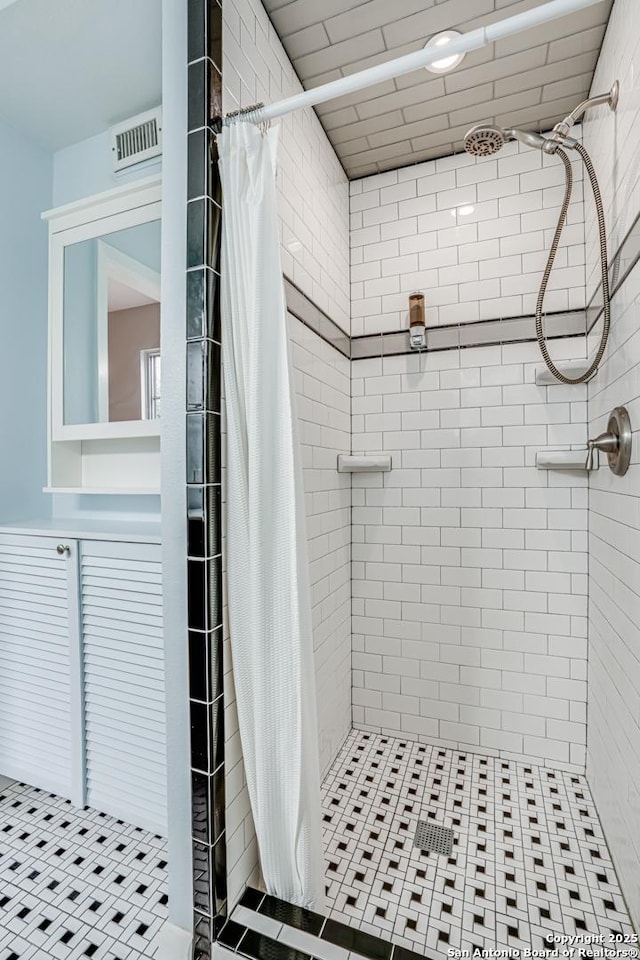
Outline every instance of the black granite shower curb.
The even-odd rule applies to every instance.
[[[344,960],[348,960],[350,954],[356,954],[366,960],[443,960],[444,955],[427,948],[421,953],[414,952],[382,938],[342,923],[324,915],[296,906],[248,886],[238,904],[259,916],[268,917],[292,929],[303,932],[318,941],[316,951],[311,940],[309,947],[311,953],[296,949],[279,939],[275,939],[231,918],[226,923],[219,934],[218,943],[238,955],[253,960],[321,960],[324,952],[321,944],[330,945],[344,951]]]

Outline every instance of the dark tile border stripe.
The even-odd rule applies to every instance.
[[[320,337],[346,357],[350,358],[350,336],[322,310],[298,287],[284,274],[284,281],[287,310],[301,322],[310,328]]]
[[[535,317],[530,315],[496,320],[478,321],[440,326],[427,329],[427,345],[424,352],[431,352],[536,341]],[[355,337],[351,339],[351,360],[417,353],[409,345],[408,330]],[[548,338],[552,339],[584,335],[586,331],[586,314],[584,310],[577,310],[548,314],[545,319],[545,330]]]
[[[288,312],[346,357],[354,360],[415,353],[408,344],[408,330],[350,337],[285,275],[284,280]],[[535,316],[524,316],[447,325],[427,329],[427,346],[425,352],[536,341]],[[545,329],[548,339],[581,336],[585,334],[587,321],[585,309],[548,314],[545,319]]]
[[[221,204],[222,200],[215,153],[213,118],[221,109],[221,62],[222,8],[218,0],[187,0],[188,28],[187,257],[187,301],[185,325],[187,380],[186,385],[187,450],[186,459],[188,557],[187,562],[189,684],[191,741],[192,840],[194,919],[193,957],[199,960],[210,960],[213,942],[227,917],[225,805],[224,718],[222,651],[221,463],[221,364],[219,290]]]
[[[408,330],[351,337],[327,315],[301,290],[285,275],[284,280],[287,310],[301,322],[346,357],[352,360],[415,353],[408,345]],[[453,324],[427,329],[427,352],[458,349],[481,346],[534,341],[536,337],[534,316],[528,316]],[[545,320],[545,329],[549,339],[584,335],[586,328],[586,315],[584,309],[548,314]]]
[[[350,337],[289,279],[284,277],[288,311],[351,360],[415,353],[408,345],[408,330]],[[522,316],[439,326],[427,330],[427,352],[536,341],[535,315]],[[545,316],[545,333],[548,339],[583,336],[591,331],[601,316],[603,309],[601,284],[598,285],[586,309],[551,313]],[[624,238],[610,263],[609,270],[611,298],[615,296],[640,259],[640,213]]]

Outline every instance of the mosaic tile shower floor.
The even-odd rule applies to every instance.
[[[65,799],[15,782],[0,792],[0,960],[140,960],[154,957],[154,940],[167,915],[165,840],[93,810],[79,810]]]
[[[547,934],[634,934],[586,779],[575,774],[356,731],[348,738],[323,785],[323,821],[327,874],[328,904],[331,916],[418,952],[445,956],[449,948],[545,948]],[[412,845],[419,820],[432,821],[454,829],[454,845],[451,857],[423,853]]]

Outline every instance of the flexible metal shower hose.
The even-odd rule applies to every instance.
[[[579,384],[589,381],[596,373],[606,348],[610,326],[610,303],[606,235],[603,206],[598,183],[593,165],[587,152],[581,144],[577,143],[575,147],[582,159],[590,179],[597,215],[599,235],[603,301],[603,326],[600,344],[593,362],[583,374],[575,378],[568,377],[558,369],[551,358],[547,348],[543,326],[543,304],[546,290],[565,223],[571,196],[573,181],[571,163],[566,152],[558,147],[556,154],[560,156],[565,166],[566,178],[565,194],[550,251],[543,275],[536,305],[536,331],[538,343],[547,368],[561,382],[567,384]]]

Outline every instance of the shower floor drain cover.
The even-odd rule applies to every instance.
[[[453,848],[453,829],[423,821],[419,821],[414,839],[414,846],[426,852],[434,852],[443,855],[450,856]]]

